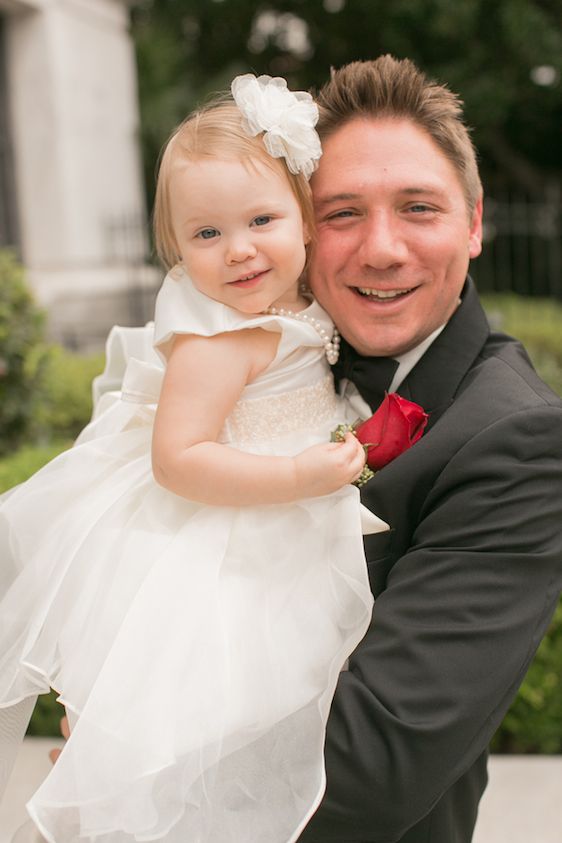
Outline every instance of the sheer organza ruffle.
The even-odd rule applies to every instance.
[[[16,490],[2,506],[4,525],[11,538],[11,566],[15,572],[27,563],[3,601],[0,632],[2,643],[0,699],[3,708],[53,687],[79,719],[61,757],[28,806],[46,840],[68,843],[86,840],[120,843],[136,840],[197,841],[293,840],[319,800],[324,784],[322,750],[325,722],[339,670],[366,630],[372,603],[365,574],[356,562],[362,558],[357,490],[350,488],[324,498],[273,507],[203,507],[175,496],[154,484],[147,448],[151,424],[142,425],[134,410],[119,402],[114,409],[113,434],[87,437],[34,478],[33,489]]]

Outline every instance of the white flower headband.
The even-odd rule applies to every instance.
[[[263,75],[256,78],[253,74],[245,74],[234,79],[231,86],[232,95],[243,117],[243,126],[250,136],[255,136],[263,132],[263,139],[267,152],[273,157],[285,157],[289,171],[294,174],[303,173],[308,180],[316,167],[322,151],[319,137],[314,127],[318,119],[318,109],[309,93],[301,91],[292,92],[288,89],[286,81],[282,78]]]

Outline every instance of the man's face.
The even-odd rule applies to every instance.
[[[323,144],[323,155],[312,181],[317,231],[309,262],[309,281],[317,299],[331,315],[344,337],[363,355],[397,356],[414,347],[449,319],[456,308],[470,260],[481,252],[481,200],[470,219],[457,171],[425,131],[406,119],[390,118],[380,119],[358,118],[343,126]]]

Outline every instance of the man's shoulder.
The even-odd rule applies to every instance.
[[[544,382],[536,371],[526,350],[521,342],[503,333],[491,332],[479,355],[460,386],[459,396],[467,390],[471,392],[481,392],[488,395],[493,403],[500,403],[514,412],[535,406],[547,405],[562,408],[562,399]]]
[[[443,453],[447,461],[462,453],[469,453],[465,446],[482,438],[496,442],[498,448],[509,442],[513,445],[539,436],[551,442],[553,447],[559,441],[562,422],[562,401],[537,374],[522,344],[506,335],[492,334],[466,372],[449,404],[440,414],[431,430],[425,435],[428,457],[439,462]]]
[[[553,441],[560,438],[559,433],[562,422],[562,401],[537,374],[523,345],[513,338],[503,334],[491,333],[459,381],[455,390],[438,410],[433,424],[421,440],[425,442],[428,458],[440,462],[442,454],[449,461],[469,443],[482,435],[495,437],[499,444],[505,437],[517,439],[523,436],[534,436],[542,429]],[[421,458],[424,448],[420,447],[417,452]]]

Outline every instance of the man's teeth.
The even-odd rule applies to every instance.
[[[411,289],[403,290],[377,290],[369,288],[357,288],[362,295],[381,299],[389,299],[404,295],[412,290]]]

